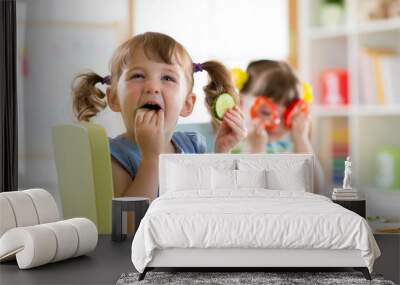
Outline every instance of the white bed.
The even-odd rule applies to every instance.
[[[308,267],[351,267],[364,269],[363,273],[368,279],[374,262],[380,253],[367,222],[356,214],[332,202],[328,198],[312,193],[313,156],[293,154],[265,155],[222,155],[218,154],[196,155],[169,154],[160,156],[160,197],[153,202],[138,228],[132,244],[132,261],[137,270],[142,273],[141,279],[149,268],[160,267]]]

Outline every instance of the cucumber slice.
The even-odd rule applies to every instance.
[[[222,93],[224,94],[219,95],[214,101],[212,109],[214,114],[214,117],[219,120],[222,120],[224,115],[227,110],[235,106],[235,104],[236,104],[234,99],[231,95],[227,93]]]

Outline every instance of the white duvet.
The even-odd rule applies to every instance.
[[[154,201],[141,222],[132,244],[132,261],[136,269],[141,273],[152,258],[155,249],[176,248],[261,248],[342,249],[359,249],[367,267],[372,272],[374,260],[381,254],[370,228],[365,219],[354,213],[332,202],[326,197],[305,192],[252,189],[238,191],[211,193],[194,191],[174,192],[165,194]]]

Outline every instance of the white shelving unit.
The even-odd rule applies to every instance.
[[[366,194],[368,200],[367,205],[367,215],[377,215],[400,221],[400,189],[390,191],[378,188],[374,182],[375,172],[375,157],[380,147],[392,145],[400,148],[400,105],[362,105],[360,101],[362,91],[359,70],[359,60],[360,52],[364,47],[375,48],[389,48],[400,53],[400,18],[396,18],[360,23],[358,13],[361,0],[345,0],[343,23],[333,28],[322,27],[319,23],[319,13],[323,0],[299,0],[298,8],[299,52],[299,77],[312,83],[314,90],[315,101],[311,110],[313,118],[313,143],[322,164],[327,182],[325,194],[332,190],[332,160],[329,155],[329,129],[336,124],[348,126],[349,153],[353,162],[353,185]],[[349,104],[345,106],[323,106],[318,104],[321,91],[319,84],[319,77],[322,71],[330,68],[339,68],[348,70],[348,83]],[[396,90],[396,95],[400,97],[400,90]]]

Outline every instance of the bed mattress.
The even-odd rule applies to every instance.
[[[371,272],[375,258],[379,256],[380,252],[369,226],[365,219],[354,213],[334,203],[326,197],[306,192],[259,189],[249,189],[230,192],[228,189],[219,193],[208,194],[197,191],[171,192],[165,194],[154,201],[139,226],[132,244],[132,261],[136,269],[141,273],[152,260],[156,250],[175,249],[308,249],[359,250],[366,266]]]

